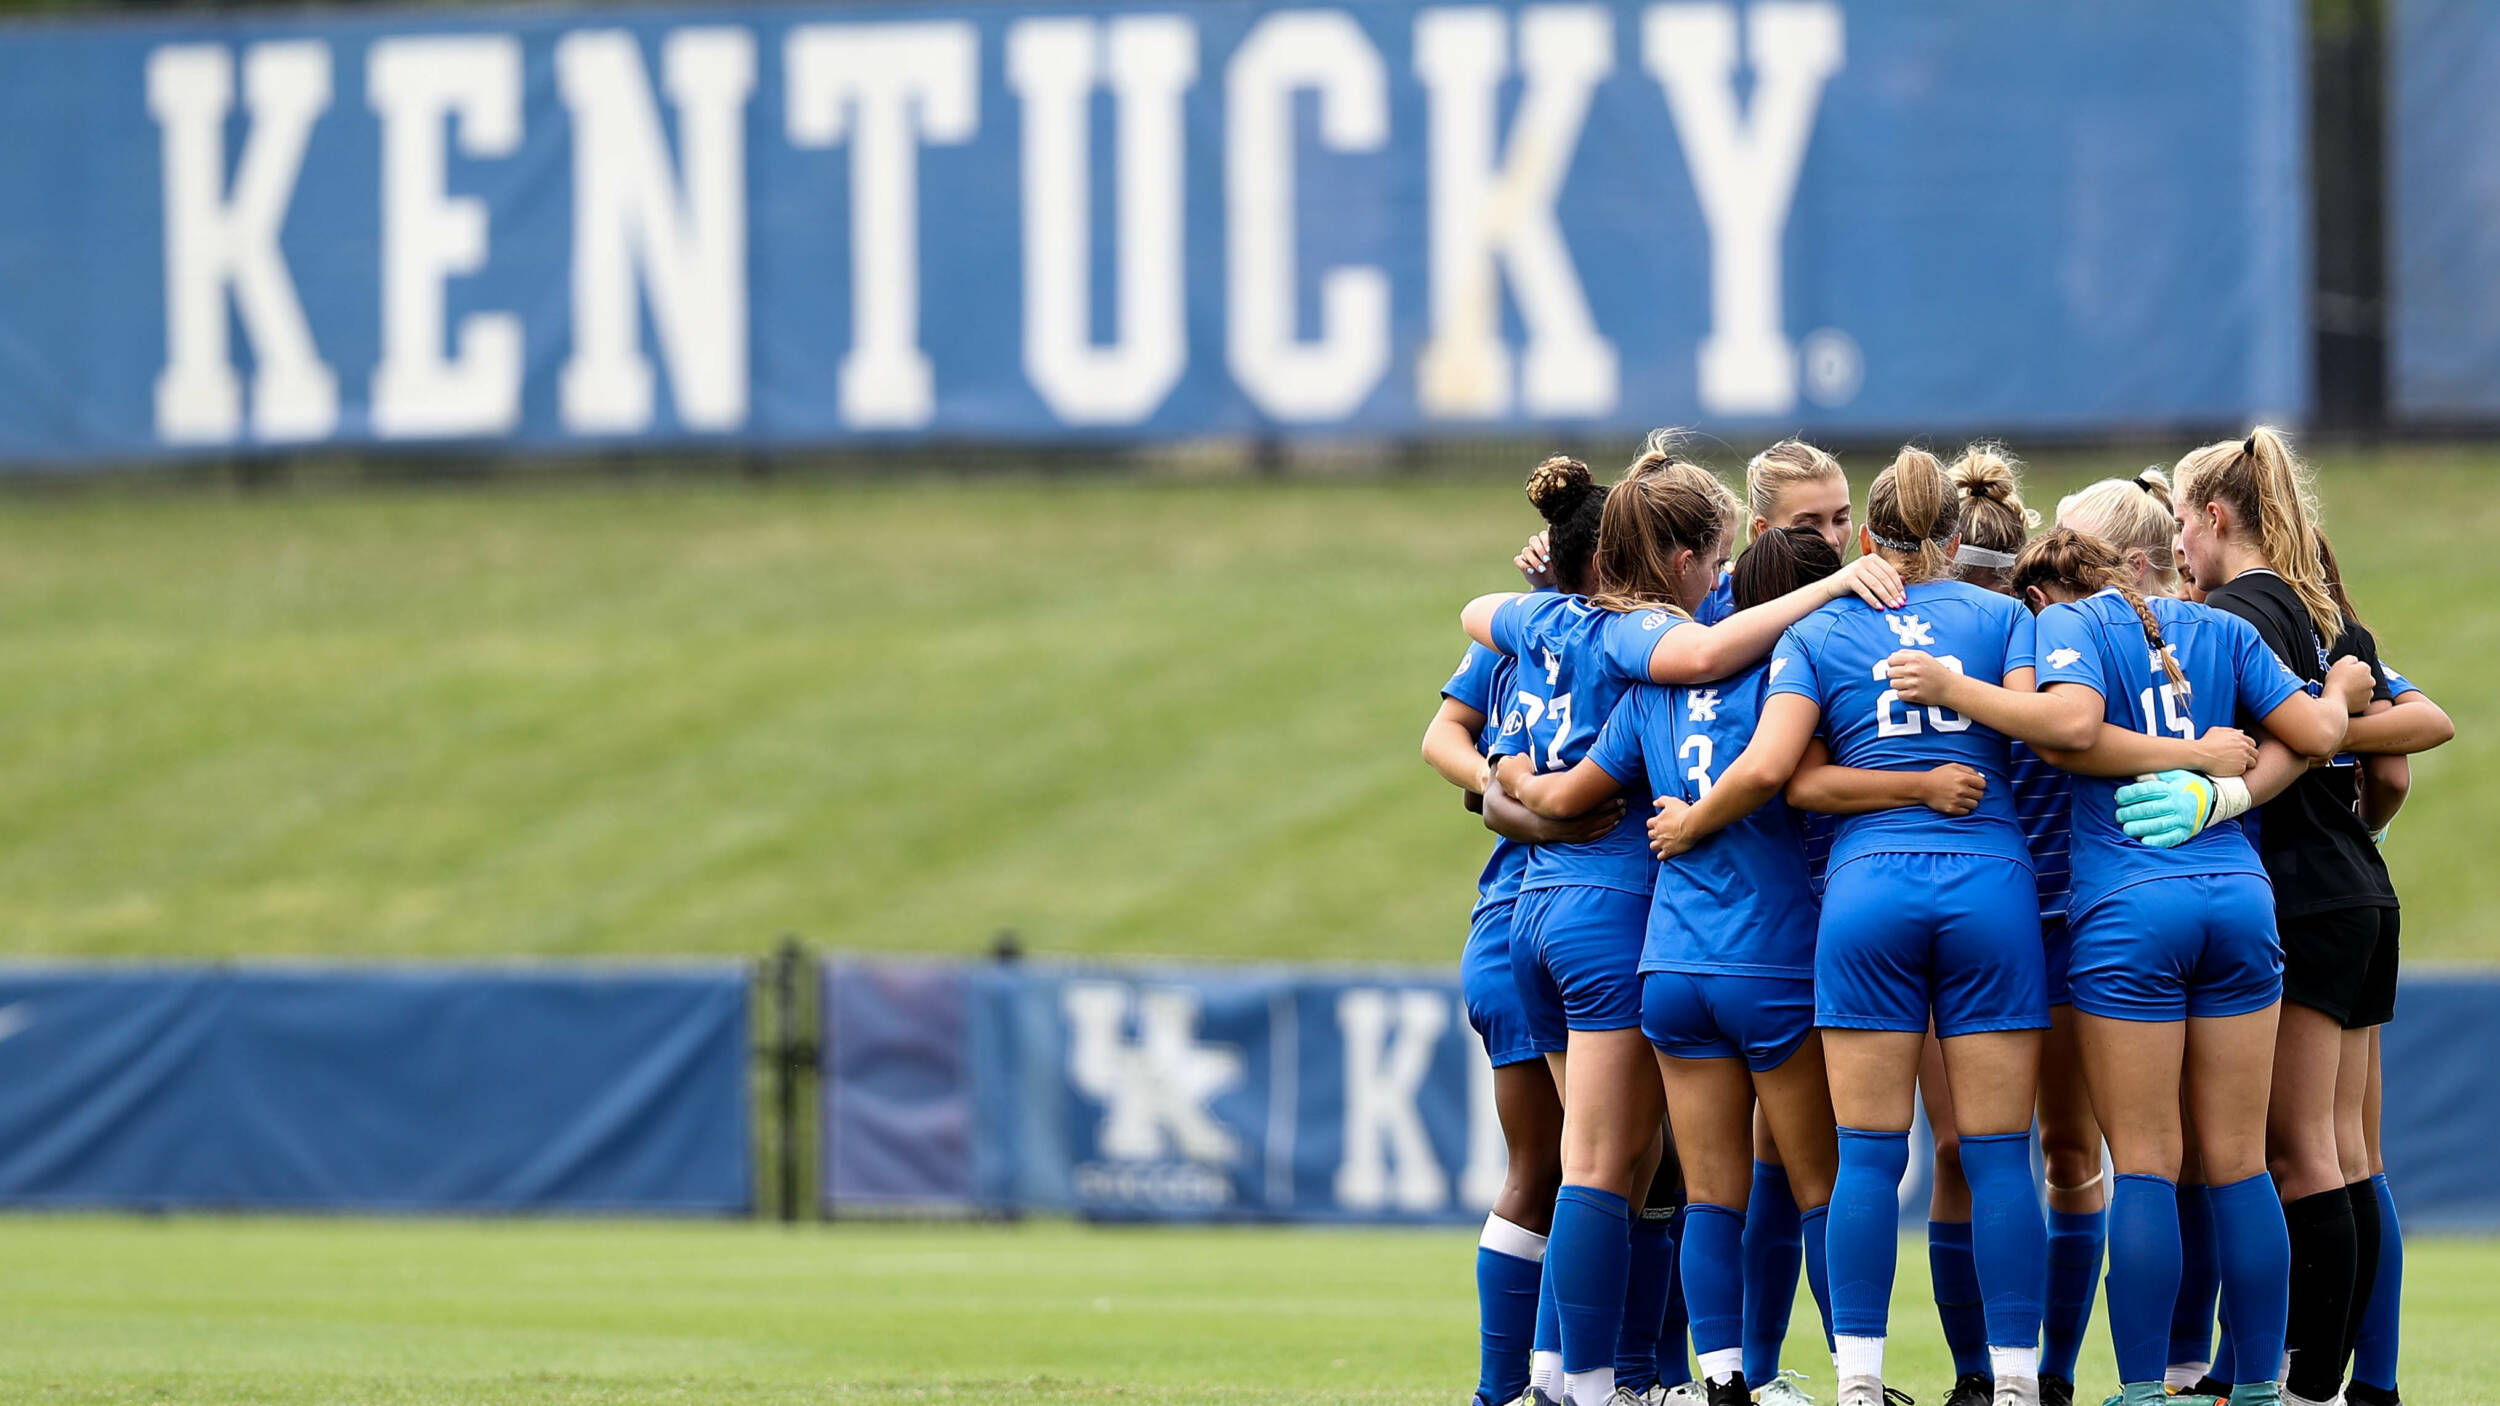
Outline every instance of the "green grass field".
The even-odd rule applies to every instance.
[[[0,1265],[0,1397],[45,1406],[168,1402],[199,1406],[602,1406],[625,1403],[756,1406],[877,1400],[1460,1403],[1474,1383],[1472,1236],[1466,1232],[1107,1230],[1071,1226],[778,1228],[749,1225],[68,1219],[14,1221]],[[2448,1406],[2500,1404],[2500,1356],[2488,1329],[2500,1307],[2500,1243],[2422,1238],[2409,1245],[2403,1384],[2411,1400]],[[1888,1375],[1932,1406],[1950,1381],[1917,1242],[1903,1243]],[[1831,1400],[1810,1301],[1801,1301],[1790,1357]],[[2105,1328],[2096,1321],[2077,1378],[2093,1401],[2113,1382]]]
[[[0,520],[0,952],[84,957],[395,956],[753,953],[787,930],[829,947],[962,952],[1013,926],[1037,952],[1429,962],[1453,958],[1486,837],[1414,753],[1438,685],[1460,652],[1456,605],[1509,579],[1507,557],[1534,523],[1513,479],[1419,477],[1277,482],[933,477],[898,486],[816,479],[757,485],[688,477],[239,493],[130,487],[8,496]],[[2417,767],[2417,795],[2392,844],[2415,957],[2500,959],[2489,806],[2500,776],[2500,497],[2489,457],[2421,451],[2323,464],[2330,519],[2386,650],[2457,716],[2461,739]],[[2066,462],[2036,473],[2035,499],[2141,459]]]

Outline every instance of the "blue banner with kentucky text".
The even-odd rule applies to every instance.
[[[0,970],[0,1206],[198,1209],[734,1214],[752,1205],[745,971],[726,966],[666,971],[161,968]]]
[[[38,465],[288,446],[830,445],[869,440],[1121,441],[1223,435],[1441,436],[1487,431],[1634,431],[1660,422],[1840,433],[2069,431],[2297,416],[2308,404],[2301,7],[2292,0],[1950,0],[1683,0],[1486,4],[1193,2],[482,10],[226,15],[0,26],[0,464]]]
[[[1483,1217],[1501,1188],[1507,1162],[1488,1063],[1468,1023],[1455,974],[1441,971],[1018,965],[842,960],[828,967],[825,1141],[834,1169],[825,1186],[829,1210],[1065,1211],[1117,1220],[1467,1221]],[[2500,1192],[2479,1142],[2500,1117],[2500,1087],[2478,1074],[2500,1058],[2500,976],[2409,975],[2384,1038],[2384,1156],[2407,1224],[2440,1229],[2500,1228]],[[1900,1197],[1905,1229],[1924,1222],[1933,1167],[1931,1140],[1918,1135]]]

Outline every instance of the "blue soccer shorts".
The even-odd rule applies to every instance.
[[[1636,1028],[1641,1022],[1640,958],[1645,939],[1650,896],[1585,885],[1572,885],[1523,891],[1512,919],[1511,963],[1531,1035],[1539,1049],[1560,1049],[1565,1030],[1600,1031]]]
[[[2074,930],[2070,976],[2075,1008],[2096,1017],[2149,1022],[2242,1015],[2265,1009],[2282,997],[2283,966],[2270,883],[2258,874],[2230,874],[2163,877],[2123,888],[2072,914]]]
[[[1532,1033],[1511,965],[1510,946],[1516,899],[1479,904],[1471,919],[1470,931],[1461,962],[1462,995],[1470,1025],[1480,1037],[1491,1064],[1497,1068],[1539,1059],[1549,1050],[1539,1044]],[[1551,1051],[1560,1051],[1564,1044],[1558,1036],[1550,1044]]]
[[[1643,976],[1642,1031],[1654,1047],[1671,1057],[1683,1059],[1743,1058],[1756,1074],[1778,1068],[1792,1056],[1815,1024],[1813,982],[1808,978],[1653,970]]]
[[[1994,856],[1945,853],[1877,853],[1854,858],[1830,872],[1822,907],[1816,961],[1817,1025],[1829,1028],[1924,1032],[1932,1021],[1938,1037],[2049,1026],[2046,965],[2034,876],[2025,864]]]

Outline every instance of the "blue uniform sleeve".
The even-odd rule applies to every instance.
[[[1644,700],[1659,690],[1650,685],[1627,692],[1611,712],[1587,754],[1587,759],[1627,788],[1639,782],[1645,773],[1641,743],[1643,718],[1649,707]]]
[[[2062,603],[2052,605],[2036,619],[2037,687],[2044,690],[2053,683],[2079,684],[2090,688],[2107,700],[2111,693],[2102,668],[2102,659],[2092,617],[2080,604]]]
[[[1651,683],[1650,659],[1657,643],[1668,631],[1692,621],[1663,609],[1612,613],[1600,632],[1600,652],[1604,668],[1613,676],[1641,684]]]
[[[2391,697],[2399,697],[2409,692],[2423,692],[2420,688],[2391,666],[2386,666],[2382,660],[2381,669],[2389,689]]]
[[[2231,654],[2240,704],[2250,714],[2261,719],[2294,695],[2307,692],[2305,683],[2284,664],[2254,627],[2237,615],[2224,615],[2232,640]]]
[[[2021,668],[2037,668],[2035,620],[2030,610],[2020,602],[2008,599],[2007,603],[2011,608],[2007,618],[2007,633],[2003,668],[2008,673]]]
[[[1526,646],[1525,632],[1534,601],[1533,596],[1521,595],[1506,601],[1496,609],[1489,629],[1495,646],[1500,653],[1515,658],[1521,656]]]
[[[1499,652],[1472,643],[1461,662],[1441,691],[1442,696],[1472,709],[1489,718],[1497,715],[1496,701],[1493,696],[1496,674],[1505,658]]]
[[[1793,626],[1784,632],[1773,652],[1768,672],[1769,684],[1765,697],[1792,694],[1803,697],[1821,707],[1824,702],[1812,654],[1800,634],[1801,626]]]

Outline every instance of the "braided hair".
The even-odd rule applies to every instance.
[[[2147,643],[2185,706],[2192,693],[2191,686],[2144,597],[2131,586],[2122,555],[2101,538],[2066,527],[2057,527],[2032,539],[2018,556],[2011,581],[2018,594],[2033,588],[2059,588],[2085,598],[2106,589],[2116,591],[2134,611]]]

